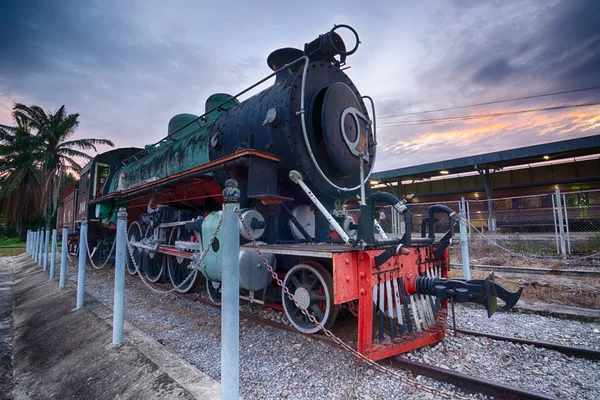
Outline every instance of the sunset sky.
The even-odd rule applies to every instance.
[[[347,23],[356,28],[362,42],[357,53],[348,59],[348,73],[362,93],[372,96],[376,101],[379,141],[377,171],[558,140],[600,134],[600,105],[466,120],[456,120],[433,123],[426,120],[600,102],[600,89],[498,104],[395,117],[400,114],[600,86],[600,0],[526,1],[436,0],[416,2],[400,1],[230,2],[174,1],[164,2],[140,0],[124,1],[0,1],[0,124],[11,124],[12,103],[36,104],[53,111],[65,104],[68,112],[79,112],[81,124],[76,136],[110,138],[118,146],[141,146],[164,138],[169,117],[182,112],[201,114],[206,97],[215,92],[235,93],[267,75],[266,56],[279,47],[302,47],[304,43],[331,29],[334,23]]]

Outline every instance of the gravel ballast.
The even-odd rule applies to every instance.
[[[357,365],[353,356],[344,351],[307,337],[242,319],[240,325],[240,394],[242,399],[431,399],[437,397],[400,382],[362,363]],[[454,336],[449,328],[446,339],[441,343],[408,353],[405,357],[437,366],[558,397],[592,399],[600,398],[600,363],[571,357],[549,350],[463,335]],[[220,314],[218,310],[175,294],[157,295],[148,290],[139,279],[128,275],[126,281],[125,318],[136,326],[216,380],[220,380]],[[461,328],[584,347],[598,348],[600,341],[600,324],[570,321],[528,314],[498,313],[488,320],[485,310],[457,306],[457,326]],[[110,265],[101,270],[87,270],[86,291],[110,309],[113,305],[114,269]],[[242,309],[280,322],[286,318],[282,312],[242,303]],[[450,392],[457,390],[453,386],[419,376],[418,381],[431,387]],[[76,281],[76,266],[69,265],[68,278]],[[481,395],[466,395],[471,398],[486,398]],[[400,370],[400,375],[409,376],[408,372]]]

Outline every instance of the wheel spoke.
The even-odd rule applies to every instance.
[[[295,287],[298,288],[302,287],[302,285],[301,283],[295,276],[291,276],[290,278]]]
[[[310,285],[308,289],[309,292],[311,292],[316,288],[320,281],[319,280],[317,277],[315,277],[313,282]]]
[[[304,270],[301,271],[302,283],[303,285],[307,285],[308,283],[308,271]]]
[[[321,322],[324,316],[324,315],[323,311],[319,308],[317,304],[313,304],[310,308],[313,312],[313,315],[317,314],[316,315],[318,318]]]
[[[327,299],[326,296],[318,294],[311,294],[311,303],[312,303],[316,301],[325,301]]]

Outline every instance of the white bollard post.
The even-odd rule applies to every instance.
[[[240,221],[235,211],[239,206],[240,193],[237,182],[230,178],[225,184],[223,195],[224,202],[223,207],[222,236],[223,240],[222,273],[221,337],[221,400],[239,400],[239,237]]]
[[[50,230],[46,228],[45,233],[44,251],[43,254],[43,271],[47,271],[48,265],[49,245],[50,234]]]
[[[68,224],[64,223],[62,232],[61,255],[61,263],[60,270],[59,285],[59,289],[64,289],[65,285],[66,277],[66,265],[67,261],[68,241]]]
[[[459,215],[460,219],[460,236],[461,248],[462,260],[464,279],[469,280],[471,279],[470,274],[470,269],[469,254],[468,243],[466,211],[466,203],[464,197],[461,198]]]
[[[79,258],[78,271],[77,294],[77,303],[76,308],[78,309],[84,307],[85,282],[86,272],[87,242],[87,238],[88,222],[85,218],[81,222],[79,242]]]
[[[127,213],[125,208],[120,208],[118,214],[116,238],[115,280],[114,297],[113,328],[113,335],[112,344],[117,345],[123,340],[124,310],[125,273],[127,252],[126,241],[127,219]]]
[[[29,251],[30,256],[33,258],[34,258],[34,250],[36,242],[36,236],[35,231],[33,231],[31,232],[31,236],[32,242]]]
[[[39,241],[37,261],[38,265],[42,266],[43,256],[44,233],[45,232],[41,229],[40,229],[39,234]]]
[[[56,229],[52,229],[52,245],[51,249],[50,270],[50,274],[49,279],[53,279],[55,275],[56,254],[57,246],[57,233]]]

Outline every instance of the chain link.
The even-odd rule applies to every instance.
[[[147,282],[142,273],[140,268],[137,263],[133,254],[134,250],[127,236],[126,226],[124,228],[127,247],[130,258],[137,272],[145,286],[153,292],[162,295],[166,295],[179,289],[185,285],[197,272],[197,268],[192,268],[189,274],[183,282],[169,290],[161,290],[157,289]],[[204,259],[208,253],[208,252],[217,236],[222,224],[223,219],[222,214],[217,224],[217,226],[208,244],[202,252],[197,265],[203,265]]]
[[[113,243],[111,249],[107,258],[103,264],[99,267],[94,264],[90,251],[90,248],[88,238],[87,236],[88,234],[86,230],[85,241],[87,254],[89,258],[91,265],[93,268],[98,270],[103,268],[108,262],[115,248],[116,242],[116,237]]]
[[[251,241],[262,261],[269,271],[272,277],[282,289],[282,290],[288,297],[304,315],[328,337],[332,339],[336,344],[379,371],[384,373],[391,377],[416,388],[434,395],[446,398],[455,399],[468,399],[457,394],[447,393],[442,391],[422,384],[414,379],[405,377],[394,371],[388,369],[359,352],[344,342],[321,324],[308,310],[299,304],[293,295],[278,276],[273,268],[268,262],[262,253],[259,246],[256,241],[252,236],[250,231],[239,209],[236,208],[235,212],[238,216],[244,229]]]

